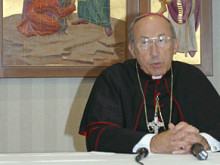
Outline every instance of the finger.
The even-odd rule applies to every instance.
[[[186,126],[182,129],[184,129],[188,132],[195,133],[199,133],[199,130],[195,127],[191,125],[187,125],[189,126]]]
[[[184,148],[184,150],[181,149],[179,150],[171,152],[173,153],[171,154],[176,155],[187,154],[187,152]]]
[[[195,127],[191,125],[187,124],[189,123],[184,122],[180,122],[180,123],[176,125],[173,131],[173,133],[176,133],[181,130],[184,130],[188,132],[199,133],[199,130]]]
[[[169,123],[168,126],[169,129],[172,130],[176,127],[175,126],[173,123]]]
[[[182,150],[185,149],[185,145],[186,146],[192,145],[190,143],[183,141],[175,141],[170,143],[173,150],[174,151]]]
[[[169,138],[174,141],[179,141],[181,140],[193,143],[198,142],[202,141],[201,140],[199,133],[191,132],[190,132],[187,130],[180,130],[176,133],[173,133],[171,137]]]
[[[191,150],[190,152],[191,146],[185,146],[187,147],[184,146],[178,150],[173,151],[172,154],[178,155],[183,154],[187,154],[191,152]]]
[[[187,123],[185,122],[182,122],[178,123],[175,127],[176,132],[177,131],[181,129],[187,125]]]
[[[190,134],[182,139],[182,140],[191,144],[197,143],[201,143],[202,139],[201,135],[193,133]]]
[[[184,138],[188,136],[189,136],[189,132],[183,130],[179,130],[178,132],[172,134],[172,136],[170,138],[171,141],[180,141]]]
[[[172,154],[176,155],[185,154],[188,152],[185,150],[176,150],[178,151],[173,151]]]
[[[184,145],[185,146],[189,145],[193,145],[195,143],[202,143],[202,141],[203,137],[201,135],[193,133],[181,131],[182,132],[179,132],[175,134],[173,134],[170,138],[171,144],[176,147],[175,149]]]

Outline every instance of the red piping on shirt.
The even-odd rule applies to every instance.
[[[95,127],[91,129],[88,136],[88,139],[90,139],[91,133],[95,130],[99,128],[100,127]]]
[[[143,100],[141,107],[140,106],[139,113],[138,113],[138,117],[137,118],[136,124],[134,129],[136,131],[139,122],[140,115],[142,111],[143,105],[144,105],[144,100]],[[148,86],[148,82],[150,81],[148,79],[145,86],[145,91],[144,94],[146,99],[147,87]],[[144,98],[143,98],[144,99]]]
[[[120,128],[122,127],[116,124],[102,121],[99,122],[97,122],[91,123],[86,126],[86,130],[83,132],[79,132],[80,136],[81,135],[87,136],[89,134],[87,133],[90,126],[98,124],[105,124],[113,126]]]
[[[182,121],[184,121],[182,113],[179,105],[175,98],[172,96],[172,98],[175,103],[177,107]],[[171,93],[170,93],[166,79],[164,78],[165,85],[168,93],[171,97]]]
[[[96,140],[95,147],[95,151],[97,151],[97,147],[99,139],[103,131],[105,130],[109,127],[111,127],[111,125],[105,127],[99,132],[98,136]]]

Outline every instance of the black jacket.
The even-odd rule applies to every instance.
[[[87,148],[89,151],[93,150],[97,151],[131,153],[134,146],[143,136],[149,132],[146,126],[146,121],[143,98],[138,81],[136,69],[136,60],[128,60],[123,63],[118,63],[105,69],[97,78],[90,95],[85,110],[81,123],[79,134],[87,136]],[[219,95],[207,78],[199,69],[191,65],[180,62],[172,62],[173,74],[173,93],[172,118],[171,122],[175,124],[184,121],[194,126],[201,131],[209,134],[220,141],[220,99]],[[171,69],[160,80],[152,80],[151,76],[147,75],[138,67],[143,90],[144,90],[146,97],[147,111],[148,121],[151,122],[154,116],[155,100],[156,95],[159,94],[161,110],[165,122],[166,128],[169,122],[170,110]],[[162,127],[159,131],[165,131]]]

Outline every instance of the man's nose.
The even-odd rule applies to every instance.
[[[150,49],[150,55],[156,57],[154,56],[159,56],[158,46],[155,40],[153,40],[152,45]]]

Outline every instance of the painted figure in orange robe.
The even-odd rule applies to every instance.
[[[60,7],[58,0],[34,0],[28,5],[26,13],[23,13],[23,18],[19,25],[17,27],[18,31],[27,37],[29,37],[37,35],[42,35],[40,36],[49,35],[58,32],[60,28],[60,26],[58,22],[58,19],[63,19],[70,15],[75,10],[75,6],[74,3],[69,3],[69,5],[68,6],[64,8]]]

